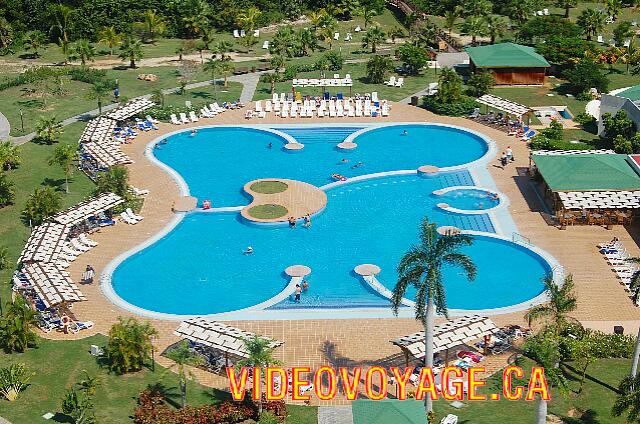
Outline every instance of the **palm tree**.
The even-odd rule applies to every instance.
[[[241,367],[267,368],[272,365],[278,365],[282,362],[274,358],[274,350],[270,346],[271,341],[268,339],[262,338],[257,335],[255,335],[250,338],[244,340],[245,349],[248,354],[247,358],[238,362],[238,366]],[[259,400],[257,401],[258,409],[258,414],[262,414],[262,396],[258,396]],[[261,373],[264,379],[264,372]]]
[[[280,81],[280,76],[278,72],[275,72],[271,73],[267,73],[263,75],[263,80],[271,85],[271,94],[274,94],[276,91],[276,83]]]
[[[113,325],[109,332],[109,338],[106,350],[110,369],[118,374],[122,374],[141,370],[147,360],[151,359],[151,354],[153,347],[152,342],[152,338],[157,335],[157,331],[149,322],[141,323],[134,318],[128,318],[118,317],[118,322]]]
[[[458,18],[460,14],[460,9],[457,7],[452,10],[447,10],[444,15],[445,27],[448,31],[450,35],[452,31],[455,27],[456,21]]]
[[[102,102],[104,98],[108,97],[109,93],[110,93],[111,89],[105,82],[101,81],[97,81],[92,84],[89,88],[89,90],[87,94],[87,98],[91,100],[96,100],[98,106],[99,114],[102,114]]]
[[[6,312],[0,325],[0,338],[3,348],[9,353],[14,352],[23,352],[28,348],[37,346],[37,337],[32,328],[37,324],[35,311],[30,306],[22,296],[17,296],[14,301],[10,303]]]
[[[284,68],[286,61],[284,56],[277,54],[273,54],[269,60],[269,64],[272,69],[277,73],[283,68]]]
[[[313,52],[318,48],[318,40],[316,32],[311,30],[307,28],[302,28],[297,33],[297,38],[300,50],[304,56],[309,56],[309,49]]]
[[[387,34],[391,39],[392,43],[396,44],[395,43],[397,38],[403,37],[404,36],[404,32],[402,28],[398,26],[395,26],[388,31]]]
[[[238,14],[236,19],[239,26],[243,29],[248,32],[252,32],[256,27],[258,19],[262,13],[258,8],[252,6]]]
[[[112,166],[105,172],[101,172],[98,177],[96,183],[96,188],[95,193],[98,194],[112,192],[124,198],[130,198],[130,187],[128,181],[129,176],[127,167],[122,166]]]
[[[542,280],[545,287],[545,292],[548,298],[548,303],[537,305],[533,307],[525,314],[525,318],[531,323],[538,320],[543,319],[551,322],[550,326],[556,335],[560,334],[562,330],[566,328],[570,318],[568,314],[576,310],[577,306],[577,300],[573,291],[574,285],[572,275],[566,276],[561,287],[556,284],[553,277],[553,274],[549,273]]]
[[[143,50],[142,43],[132,35],[128,34],[124,39],[120,49],[119,57],[123,60],[129,60],[130,68],[136,68],[136,60],[140,60],[143,56]]]
[[[469,281],[475,280],[477,269],[471,258],[459,250],[472,244],[474,239],[470,236],[461,234],[439,236],[435,222],[430,224],[426,216],[420,226],[420,244],[413,246],[402,258],[397,269],[399,277],[393,291],[392,302],[393,313],[397,314],[407,290],[410,285],[416,289],[415,300],[415,318],[422,322],[425,328],[425,365],[428,369],[433,367],[434,345],[434,323],[436,311],[448,317],[442,269],[445,265],[460,267]],[[428,415],[433,409],[433,401],[426,395],[425,400],[425,411]]]
[[[214,88],[214,91],[216,102],[218,98],[217,87],[217,83],[216,79],[221,72],[224,61],[217,59],[210,59],[204,64],[203,69],[211,74],[212,84]]]
[[[366,71],[369,82],[377,84],[382,83],[385,79],[388,71],[392,68],[393,64],[392,60],[388,57],[377,55],[373,55],[367,63]]]
[[[36,133],[40,139],[44,141],[46,144],[50,145],[58,141],[57,137],[64,132],[61,122],[57,120],[55,116],[51,116],[49,117],[40,117],[36,125]]]
[[[373,23],[373,19],[379,12],[371,3],[367,3],[359,8],[355,13],[363,17],[364,21],[364,28],[366,29],[369,24]]]
[[[579,16],[576,21],[577,25],[581,27],[586,36],[586,40],[590,41],[594,35],[604,30],[605,26],[606,17],[603,11],[592,9],[585,9]]]
[[[309,12],[307,15],[312,25],[312,27],[315,31],[319,27],[320,27],[327,14],[325,9],[323,8],[317,10]]]
[[[487,34],[490,38],[490,44],[495,44],[497,38],[503,37],[507,28],[507,25],[505,19],[497,15],[492,14],[485,17],[485,21],[487,26]]]
[[[69,186],[68,182],[73,173],[77,161],[79,157],[78,150],[75,146],[68,144],[62,144],[57,146],[48,162],[49,165],[57,165],[61,167],[65,175],[65,192],[69,194]]]
[[[59,42],[62,47],[64,56],[67,57],[67,47],[71,41],[69,31],[75,16],[75,10],[63,4],[57,4],[52,7],[52,12],[54,23],[50,28],[50,34],[57,32]]]
[[[24,36],[22,40],[23,42],[24,49],[28,51],[33,51],[33,57],[39,57],[39,53],[38,51],[44,44],[46,40],[45,34],[38,30],[34,30],[32,31],[28,31]]]
[[[215,33],[214,29],[210,27],[210,22],[206,15],[202,14],[192,14],[182,19],[191,34],[195,37],[206,34],[207,41],[204,42],[208,44],[213,38]]]
[[[337,27],[334,25],[330,25],[332,26],[327,26],[322,28],[318,30],[318,34],[323,41],[327,44],[329,45],[329,49],[332,49],[332,44],[334,40],[335,28]]]
[[[486,16],[491,13],[493,7],[492,3],[488,0],[465,0],[462,5],[462,9],[465,16],[470,17],[475,17]]]
[[[109,48],[110,56],[113,56],[114,48],[120,45],[122,41],[122,34],[118,33],[114,26],[110,26],[108,27],[104,27],[100,30],[99,34],[99,38],[98,42],[106,44]]]
[[[428,48],[436,43],[437,30],[434,24],[429,21],[425,21],[414,38],[414,44],[419,47]]]
[[[181,405],[183,409],[186,405],[187,381],[194,378],[194,374],[186,369],[187,366],[197,366],[203,364],[203,359],[199,356],[195,355],[192,353],[187,341],[183,340],[167,352],[165,356],[174,362],[174,364],[168,368],[171,369],[176,368],[178,374],[181,393]]]
[[[14,33],[12,25],[8,22],[6,18],[0,16],[0,49],[5,49],[9,47],[13,42],[13,35]]]
[[[74,43],[71,49],[70,53],[70,57],[74,59],[80,59],[81,63],[81,66],[85,66],[87,61],[92,61],[96,54],[94,46],[86,39],[81,39]]]
[[[612,415],[618,417],[625,413],[627,414],[625,422],[630,423],[637,423],[640,418],[640,374],[626,377],[620,383],[617,396],[612,408]]]
[[[20,152],[19,147],[10,141],[0,142],[0,172],[3,170],[10,170],[16,167],[20,164],[21,160],[21,156]]]
[[[616,20],[623,6],[622,0],[606,0],[605,2],[607,13],[611,16],[612,16],[614,20]]]
[[[25,219],[30,225],[39,225],[44,222],[47,218],[53,215],[59,211],[61,206],[61,195],[48,185],[44,187],[36,187],[31,195],[30,195],[22,212]]]
[[[293,28],[289,26],[278,29],[275,34],[270,46],[269,50],[272,55],[278,55],[290,57],[293,57],[296,52],[297,46],[296,34]]]
[[[0,208],[14,203],[15,199],[16,190],[15,189],[15,183],[8,178],[5,172],[0,172]]]
[[[369,47],[371,48],[371,53],[376,53],[377,44],[378,45],[384,42],[386,38],[386,34],[379,27],[375,26],[368,29],[364,35],[362,41],[362,48]]]
[[[578,1],[579,0],[558,0],[557,3],[558,6],[564,8],[565,10],[564,19],[568,19],[570,15],[570,9],[576,6]]]
[[[220,54],[221,58],[221,60],[226,61],[231,60],[231,58],[226,54],[233,51],[233,45],[231,42],[227,41],[220,41],[212,48],[211,52],[215,55],[216,55]]]
[[[464,35],[470,35],[472,38],[472,44],[475,45],[477,37],[486,35],[488,30],[487,25],[486,19],[482,16],[471,16],[465,20],[461,28]]]
[[[141,39],[146,43],[152,43],[166,31],[166,23],[163,17],[157,14],[155,10],[149,10],[144,13],[142,21],[136,22],[134,23],[134,27],[140,34]]]

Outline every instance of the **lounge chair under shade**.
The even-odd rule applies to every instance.
[[[176,125],[180,125],[183,123],[181,122],[180,122],[175,114],[171,114],[170,116],[170,120],[172,124]]]
[[[144,219],[143,217],[134,213],[131,208],[127,208],[125,212],[132,218],[138,221],[140,221]]]

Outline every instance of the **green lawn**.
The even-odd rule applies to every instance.
[[[213,85],[186,90],[184,94],[168,94],[164,96],[164,102],[165,106],[176,106],[185,107],[185,101],[191,101],[192,105],[198,109],[203,106],[212,103],[216,101],[220,103],[227,101],[234,101],[239,98],[243,87],[241,83],[229,81],[226,88],[220,83],[217,88],[217,100]]]
[[[570,390],[565,394],[560,394],[557,390],[553,391],[549,407],[549,413],[559,416],[568,424],[620,424],[624,422],[623,418],[616,418],[611,416],[611,406],[615,398],[615,389],[623,377],[629,372],[630,360],[607,359],[598,361],[589,367],[583,392],[579,396],[576,392],[579,386],[577,374],[572,371],[568,371],[568,377],[570,381]],[[438,420],[450,413],[458,415],[461,422],[477,424],[492,424],[496,423],[527,424],[534,422],[536,406],[535,402],[506,400],[479,402],[464,402],[465,406],[459,410],[450,406],[448,401],[439,400],[434,407],[437,413]],[[502,393],[502,374],[497,374],[489,380],[486,387],[478,391],[486,394],[497,393]],[[530,369],[533,363],[527,359],[523,365],[524,370]]]
[[[29,386],[13,404],[0,399],[0,409],[2,416],[17,424],[27,423],[32,424],[48,422],[40,417],[47,412],[60,413],[60,401],[66,389],[72,386],[82,375],[83,370],[99,377],[100,383],[94,401],[97,421],[106,424],[117,424],[130,422],[138,394],[149,385],[161,382],[174,393],[178,394],[177,375],[157,365],[155,372],[147,368],[137,373],[120,376],[110,373],[89,354],[90,345],[105,346],[107,338],[101,334],[81,340],[73,341],[53,341],[41,339],[38,349],[31,349],[24,353],[8,355],[0,352],[0,363],[4,366],[14,363],[25,363],[30,371],[36,372]],[[200,385],[191,380],[188,384],[187,399],[189,404],[200,405],[207,403],[217,403],[226,398],[225,394]],[[300,406],[289,407],[291,417],[286,423],[309,424],[317,422],[317,408]]]

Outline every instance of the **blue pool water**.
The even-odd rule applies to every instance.
[[[492,198],[490,193],[484,190],[474,189],[454,189],[440,195],[434,195],[438,203],[447,203],[450,207],[462,210],[477,210],[494,208],[500,203],[499,199]]]
[[[422,125],[405,125],[379,128],[363,133],[354,140],[359,147],[352,151],[339,150],[336,145],[357,128],[314,127],[301,129],[291,128],[282,131],[296,137],[305,146],[302,151],[290,152],[282,148],[286,141],[278,135],[269,132],[248,128],[219,127],[202,129],[193,138],[188,131],[169,136],[165,144],[154,150],[155,157],[178,172],[189,186],[191,194],[201,200],[210,199],[214,207],[246,205],[249,201],[242,191],[244,184],[257,178],[283,178],[299,180],[318,186],[332,182],[331,174],[337,173],[349,177],[394,170],[414,170],[423,165],[445,167],[464,164],[479,159],[487,152],[487,145],[480,137],[450,127]],[[364,166],[351,168],[360,161]],[[407,135],[402,135],[403,128],[407,130]],[[269,142],[274,147],[268,148]],[[342,159],[349,160],[343,164]]]
[[[572,115],[571,114],[568,110],[569,109],[563,109],[559,111],[560,115],[565,119],[572,119]]]

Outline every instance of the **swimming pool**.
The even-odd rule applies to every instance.
[[[498,195],[490,191],[471,188],[467,187],[468,188],[456,188],[440,193],[436,191],[435,196],[437,201],[448,205],[449,207],[465,211],[474,211],[491,209],[497,207],[500,203]]]
[[[449,225],[474,233],[475,244],[465,249],[479,266],[477,279],[469,284],[456,268],[444,270],[449,308],[462,311],[499,310],[532,303],[544,289],[539,279],[553,270],[544,252],[511,242],[497,232],[491,212],[455,213],[437,207],[444,196],[457,197],[453,190],[436,197],[433,192],[463,186],[468,189],[459,207],[477,204],[473,167],[481,166],[494,153],[480,136],[449,127],[413,124],[376,127],[335,127],[326,137],[320,127],[277,128],[266,131],[244,127],[222,127],[200,129],[195,137],[182,133],[170,135],[168,143],[153,151],[155,157],[179,173],[194,196],[211,199],[215,206],[241,206],[249,202],[240,189],[247,181],[261,177],[298,179],[324,188],[328,201],[325,209],[312,218],[311,228],[246,223],[238,212],[189,212],[163,237],[113,261],[106,276],[107,293],[121,305],[149,315],[178,318],[189,315],[212,315],[219,319],[259,319],[314,316],[314,311],[333,317],[358,316],[390,316],[388,290],[392,290],[397,278],[395,268],[403,253],[418,240],[418,223],[426,215],[440,226]],[[306,278],[310,285],[299,304],[292,301],[291,280],[283,271],[294,263],[309,266],[313,272]],[[377,264],[381,269],[374,286],[353,272],[355,266],[365,263]],[[302,151],[292,153],[280,148],[290,136],[306,145]],[[446,169],[425,178],[414,170],[425,163]],[[351,178],[344,183],[333,183],[326,175],[337,169]],[[359,146],[350,153],[335,146],[347,137]],[[343,163],[342,158],[365,163],[357,169]],[[412,316],[411,308],[403,307],[400,315]],[[245,247],[252,246],[254,254],[244,255]]]

